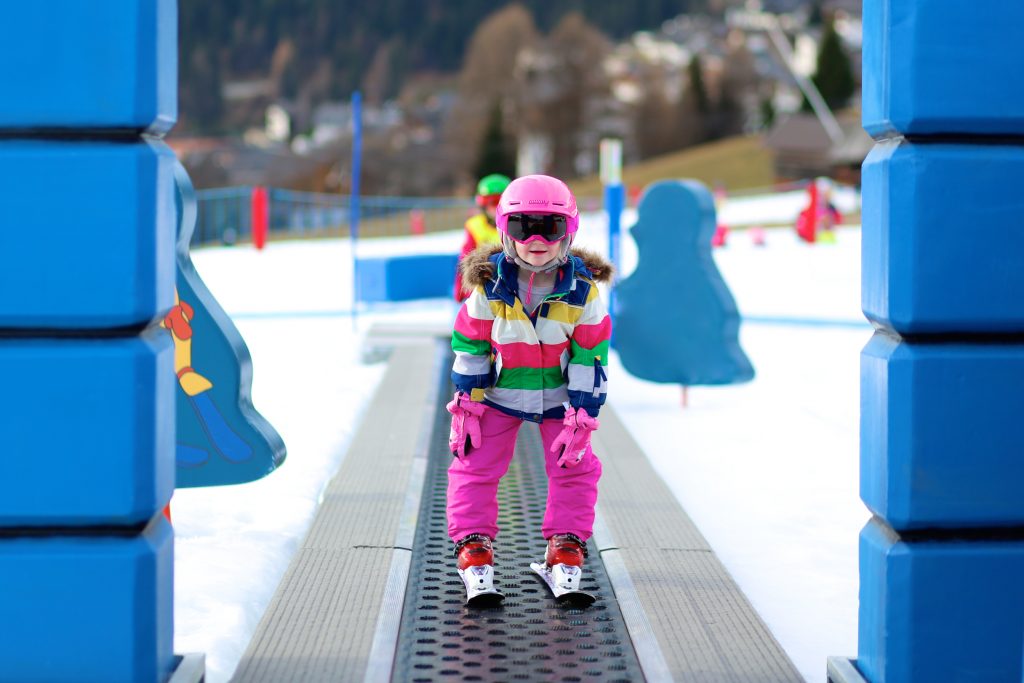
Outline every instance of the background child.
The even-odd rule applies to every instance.
[[[468,254],[480,246],[499,243],[500,238],[496,225],[496,210],[502,193],[511,181],[506,175],[492,174],[484,177],[478,182],[475,200],[481,212],[474,215],[465,222],[465,239],[459,255],[460,262]],[[454,294],[455,301],[462,302],[469,296],[469,292],[463,289],[461,270],[457,269],[455,277]]]
[[[472,600],[474,590],[494,594],[492,542],[498,532],[497,488],[511,461],[519,427],[526,420],[539,423],[549,486],[546,510],[541,531],[548,544],[545,560],[556,581],[571,573],[576,589],[592,528],[601,464],[589,444],[607,388],[606,366],[611,323],[595,282],[611,279],[611,265],[595,254],[570,249],[580,221],[576,201],[565,183],[549,176],[533,175],[513,180],[503,194],[495,216],[502,244],[478,249],[464,259],[461,271],[472,292],[457,316],[452,343],[455,356],[452,378],[458,392],[448,407],[453,417],[449,444],[455,457],[450,466],[447,509],[449,534],[456,546],[457,565]],[[471,569],[474,581],[466,580]]]

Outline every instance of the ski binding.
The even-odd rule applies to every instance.
[[[490,607],[499,605],[505,596],[493,587],[494,570],[492,565],[477,565],[458,570],[466,589],[466,605],[474,607]]]
[[[571,605],[575,607],[586,607],[590,605],[596,600],[596,596],[580,589],[582,578],[582,570],[578,567],[572,565],[558,564],[548,567],[544,562],[536,563],[530,563],[531,569],[541,578],[551,591],[557,602]]]

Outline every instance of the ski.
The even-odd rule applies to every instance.
[[[557,564],[549,568],[544,562],[539,563],[531,563],[530,567],[533,571],[547,586],[557,602],[567,604],[576,607],[586,607],[592,604],[596,600],[596,596],[578,588],[582,579],[582,570],[578,567],[571,565]]]
[[[493,587],[493,565],[477,565],[458,570],[466,590],[466,605],[473,607],[491,607],[500,605],[505,596]]]

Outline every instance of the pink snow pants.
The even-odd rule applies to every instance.
[[[448,530],[451,539],[456,542],[469,534],[481,533],[495,539],[499,530],[497,525],[498,509],[497,493],[500,479],[506,474],[512,459],[517,436],[523,420],[489,407],[481,418],[481,445],[463,458],[453,458],[448,473],[447,506]],[[549,418],[540,424],[548,486],[547,504],[541,531],[545,540],[555,534],[572,533],[586,541],[592,534],[598,483],[602,470],[601,463],[589,447],[581,462],[575,468],[561,468],[556,465],[557,455],[550,452],[549,447],[562,429],[562,420]],[[531,458],[541,454],[530,453]]]

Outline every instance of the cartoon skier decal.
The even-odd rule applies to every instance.
[[[177,259],[177,285],[175,305],[160,324],[171,333],[175,349],[175,369],[180,389],[177,400],[177,488],[243,483],[263,477],[284,462],[285,445],[274,429],[253,407],[251,401],[251,360],[244,342],[230,319],[219,306],[194,269],[189,254],[189,244],[196,220],[196,202],[193,187],[183,167],[179,163],[176,168],[176,206],[178,213]]]

